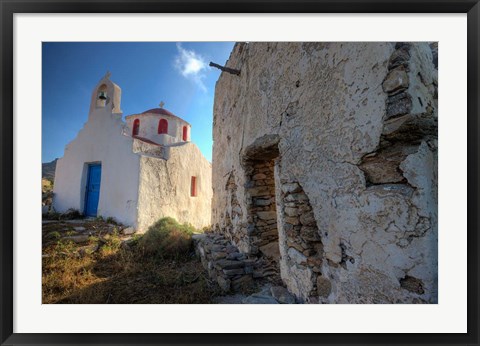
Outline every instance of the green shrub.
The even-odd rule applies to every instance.
[[[108,217],[106,220],[106,222],[114,225],[117,225],[118,223],[115,218],[111,217]]]
[[[128,246],[131,248],[136,248],[138,245],[140,241],[143,237],[143,234],[136,233],[134,234],[133,234],[131,238],[128,242]]]
[[[122,240],[119,236],[118,232],[113,231],[115,232],[107,238],[109,239],[106,239],[106,245],[107,245],[116,250],[117,250],[121,247],[122,241]]]
[[[49,233],[46,236],[47,239],[59,239],[61,238],[61,234],[57,231],[53,231]]]
[[[161,257],[177,257],[185,255],[190,252],[192,245],[192,235],[196,230],[194,227],[188,224],[179,224],[174,218],[166,217],[161,219],[151,226],[147,231],[138,241],[138,248],[146,255],[151,255]]]
[[[66,220],[81,219],[84,217],[78,210],[71,208],[64,213],[60,214],[59,219],[60,220]]]
[[[45,219],[50,220],[60,220],[60,216],[61,214],[57,212],[52,208],[47,214],[46,213]]]

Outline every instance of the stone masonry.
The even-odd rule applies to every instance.
[[[262,277],[282,282],[300,303],[437,303],[437,245],[438,241],[437,192],[437,155],[438,73],[436,67],[438,52],[436,43],[399,42],[395,43],[330,42],[258,43],[236,43],[226,66],[241,71],[239,76],[223,72],[215,87],[214,122],[212,226],[222,245],[237,253],[238,268],[214,267],[230,285],[244,277]],[[237,277],[223,272],[241,268],[245,273]]]
[[[308,197],[297,182],[285,182],[281,187],[281,195],[284,219],[283,220],[283,226],[285,233],[286,241],[282,242],[282,248],[287,267],[303,268],[303,270],[310,269],[312,273],[311,278],[311,290],[308,295],[317,296],[317,280],[322,274],[323,246],[314,215]]]
[[[248,220],[249,224],[248,228],[249,240],[252,247],[251,254],[262,254],[265,261],[265,269],[264,276],[279,275],[279,255],[277,220],[274,175],[274,160],[268,161],[260,161],[254,162],[248,175],[247,186],[247,192],[250,197],[247,201]]]
[[[194,235],[195,250],[210,278],[218,283],[221,289],[225,292],[246,290],[252,286],[253,282],[253,273],[255,265],[255,259],[248,259],[246,255],[239,253],[238,249],[232,245],[220,234],[205,233],[201,235]]]

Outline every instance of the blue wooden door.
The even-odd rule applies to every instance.
[[[101,175],[101,164],[92,164],[88,166],[88,173],[86,190],[85,213],[83,213],[87,216],[96,216],[97,214],[98,204],[100,191]]]

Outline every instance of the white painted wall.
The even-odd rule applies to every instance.
[[[75,139],[66,146],[64,156],[57,161],[53,204],[56,211],[63,212],[71,208],[84,212],[85,191],[89,163],[102,163],[102,170],[98,214],[104,217],[113,217],[124,224],[133,226],[142,232],[161,217],[168,216],[174,217],[180,222],[188,222],[199,228],[210,225],[212,192],[211,165],[204,157],[196,145],[189,142],[191,126],[179,117],[155,114],[137,114],[126,117],[126,123],[123,122],[120,107],[121,89],[109,80],[104,78],[98,84],[92,93],[91,106],[88,120]],[[133,122],[138,117],[141,121],[139,135],[160,144],[178,144],[168,149],[168,161],[158,158],[157,147],[145,143],[134,145],[135,140],[131,137]],[[168,134],[158,135],[158,122],[162,117],[169,121]],[[197,176],[197,197],[190,196],[191,176]],[[104,90],[106,85],[107,101],[98,101],[99,88]],[[188,127],[187,143],[183,141],[183,125]]]
[[[187,222],[198,228],[209,226],[211,222],[212,176],[211,164],[205,158],[195,144],[190,143],[170,148],[170,157],[168,161],[158,158],[143,156],[141,160],[138,212],[138,230],[143,233],[155,222],[160,218],[170,216],[182,223]],[[190,196],[191,177],[197,176],[197,197]]]
[[[113,217],[124,224],[136,226],[139,174],[139,163],[140,157],[132,152],[132,138],[123,134],[125,126],[120,109],[121,89],[108,79],[104,78],[98,84],[92,94],[92,101],[88,120],[75,139],[66,146],[64,156],[58,160],[56,168],[53,205],[56,211],[63,212],[70,208],[76,209],[83,212],[88,163],[98,162],[102,164],[101,183],[98,210],[98,215],[105,217]],[[102,84],[106,84],[108,97],[105,107],[97,107],[97,90]]]

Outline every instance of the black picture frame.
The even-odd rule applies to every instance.
[[[479,105],[480,101],[479,79],[479,27],[480,7],[479,0],[364,0],[248,0],[244,1],[208,0],[165,1],[159,0],[122,0],[114,2],[106,0],[91,1],[39,0],[22,1],[0,0],[1,22],[1,138],[0,142],[1,150],[0,164],[1,190],[0,219],[3,227],[0,232],[1,252],[0,256],[1,278],[1,306],[0,340],[2,345],[181,345],[209,344],[214,345],[261,345],[265,344],[310,345],[318,344],[327,345],[407,344],[412,345],[428,344],[441,345],[478,345],[479,311],[479,261],[478,250],[480,246],[478,232],[479,159]],[[13,333],[13,233],[14,229],[13,218],[13,183],[14,179],[13,164],[13,14],[18,13],[343,13],[467,13],[468,69],[467,85],[468,89],[468,128],[467,132],[468,178],[468,333],[462,334],[316,334],[126,334],[27,334]],[[414,316],[411,322],[415,323]]]

